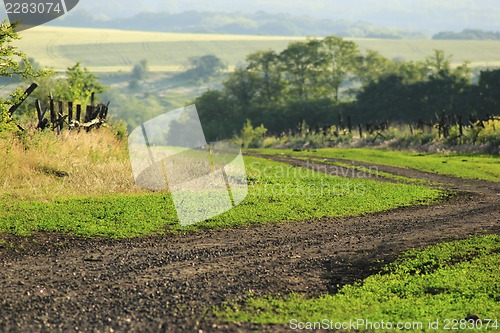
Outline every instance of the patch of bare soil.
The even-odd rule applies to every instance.
[[[288,332],[287,326],[264,326],[225,324],[214,318],[209,309],[226,301],[243,301],[249,292],[258,295],[298,292],[311,296],[335,292],[341,286],[364,278],[376,272],[385,263],[392,261],[403,251],[444,241],[463,239],[473,235],[500,234],[500,184],[465,180],[397,168],[379,166],[382,171],[445,183],[444,187],[457,191],[444,201],[430,206],[402,208],[386,212],[350,218],[331,218],[220,231],[209,231],[178,236],[167,236],[128,240],[84,239],[59,234],[41,234],[28,238],[1,236],[4,241],[16,244],[13,248],[6,246],[0,249],[0,331],[5,332],[247,332],[254,330],[268,332]],[[291,158],[275,158],[297,165],[305,163]]]

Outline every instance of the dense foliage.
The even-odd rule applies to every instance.
[[[0,77],[21,78],[25,79],[32,78],[42,75],[43,72],[36,70],[31,64],[27,56],[13,45],[13,42],[21,38],[19,36],[14,30],[15,24],[0,22]],[[15,125],[12,121],[9,110],[11,106],[17,104],[23,97],[23,89],[19,88],[19,89],[11,93],[10,99],[0,98],[0,131],[16,129]]]
[[[254,126],[263,124],[272,135],[297,129],[304,121],[313,129],[349,121],[353,127],[359,123],[394,121],[433,123],[444,114],[448,117],[459,115],[464,119],[475,118],[497,113],[500,100],[500,71],[481,71],[478,84],[472,84],[472,72],[466,63],[456,67],[451,66],[450,57],[438,50],[421,62],[391,60],[370,49],[363,54],[356,43],[337,37],[329,37],[322,39],[309,39],[305,42],[293,42],[279,54],[273,51],[259,51],[249,55],[246,64],[229,75],[222,90],[208,91],[195,100],[207,135],[210,139],[225,138],[239,132],[249,118]]]

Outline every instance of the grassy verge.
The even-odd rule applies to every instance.
[[[443,243],[420,250],[412,250],[405,253],[395,262],[388,265],[379,274],[371,276],[360,283],[345,286],[336,294],[311,299],[295,294],[284,297],[250,298],[243,306],[236,304],[229,304],[216,310],[216,314],[223,320],[231,322],[247,322],[267,324],[299,325],[296,323],[319,322],[326,325],[330,324],[330,320],[335,323],[356,322],[359,318],[372,323],[413,323],[422,323],[423,327],[412,327],[409,331],[437,331],[428,327],[430,323],[434,323],[439,320],[438,331],[446,331],[446,323],[449,330],[465,331],[482,325],[482,330],[499,330],[500,321],[500,285],[498,279],[500,275],[500,236],[492,235],[460,241]],[[482,319],[481,323],[466,323],[464,319],[470,315],[474,315]],[[361,325],[356,328],[362,331],[374,331],[368,326]],[[458,320],[456,324],[451,321]]]
[[[477,179],[498,182],[500,182],[500,169],[498,166],[500,162],[499,156],[472,155],[452,154],[427,154],[407,152],[372,149],[355,149],[327,148],[314,151],[309,151],[293,152],[289,150],[271,149],[262,149],[254,151],[266,154],[279,154],[283,153],[297,156],[312,155],[320,157],[337,158],[377,164],[401,167],[447,175],[468,179]]]
[[[249,183],[249,194],[241,205],[217,217],[192,227],[183,228],[179,226],[171,197],[166,193],[111,194],[83,197],[59,197],[49,200],[21,200],[5,195],[0,203],[0,232],[24,235],[39,231],[50,232],[65,232],[83,236],[129,237],[157,234],[172,231],[194,230],[202,228],[225,228],[273,222],[280,222],[318,218],[332,216],[350,216],[393,209],[397,207],[430,203],[442,196],[444,192],[415,185],[383,183],[368,179],[348,179],[330,176],[314,171],[257,158],[247,157],[245,161]]]
[[[112,128],[100,128],[89,133],[73,131],[64,131],[60,137],[49,131],[43,132],[30,132],[20,136],[6,133],[0,133],[0,199],[6,196],[11,199],[24,200],[53,200],[75,196],[91,196],[121,193],[136,193],[141,191],[135,184],[132,175],[132,171],[128,156],[126,142],[118,137]]]

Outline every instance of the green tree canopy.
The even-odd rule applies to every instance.
[[[78,63],[73,66],[68,68],[64,77],[57,80],[57,84],[55,88],[54,96],[61,100],[74,102],[83,104],[87,104],[93,92],[96,97],[103,93],[104,87],[98,80],[96,76],[90,72],[87,68],[83,68],[81,64]]]
[[[14,29],[16,25],[5,22],[0,22],[0,77],[17,77],[23,79],[31,79],[45,74],[47,71],[37,70],[32,66],[26,54],[14,46],[13,42],[20,39],[20,37]],[[0,98],[0,132],[4,130],[17,128],[12,121],[11,114],[9,114],[9,108],[23,99],[23,87],[20,87],[12,93],[10,99]]]

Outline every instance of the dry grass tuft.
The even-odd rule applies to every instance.
[[[141,191],[135,184],[128,156],[126,142],[119,140],[109,128],[102,128],[89,133],[83,132],[64,132],[60,137],[50,132],[36,132],[27,134],[21,137],[11,134],[3,133],[0,137],[0,197],[13,196],[24,200],[35,199],[48,200],[73,196],[90,196],[114,193],[132,193]]]

